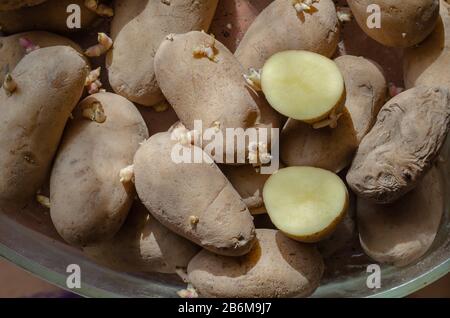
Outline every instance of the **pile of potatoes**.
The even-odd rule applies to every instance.
[[[338,251],[356,235],[363,249],[374,262],[403,266],[416,263],[428,251],[438,233],[444,210],[444,189],[439,160],[450,126],[450,72],[444,71],[450,64],[450,0],[347,0],[351,12],[342,13],[332,0],[274,0],[259,14],[243,36],[235,51],[208,33],[220,0],[117,0],[113,1],[51,0],[0,0],[0,206],[22,205],[35,200],[49,209],[54,226],[63,240],[80,249],[96,262],[119,271],[178,273],[189,286],[179,296],[222,297],[308,297],[319,287],[325,270],[324,259]],[[280,132],[279,154],[272,153],[272,158],[281,158],[280,169],[272,174],[260,174],[261,164],[226,164],[210,160],[200,163],[176,163],[170,157],[176,144],[207,157],[206,151],[190,140],[195,120],[224,132],[230,128],[278,128]],[[381,66],[366,57],[336,54],[343,23],[353,17],[366,35],[383,45],[404,49],[404,79],[406,90],[389,95],[388,82]],[[163,111],[167,104],[173,108],[180,122],[165,131],[150,133],[153,124],[141,116],[150,107]],[[68,6],[74,4],[81,18],[80,30],[67,28]],[[379,7],[381,28],[369,27],[370,5]],[[257,227],[254,219],[267,212],[271,222]],[[110,29],[96,37],[90,30],[101,23]],[[235,156],[236,149],[227,149],[217,157]],[[95,68],[100,59],[103,68]]]

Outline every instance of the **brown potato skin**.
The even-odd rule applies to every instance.
[[[83,252],[98,263],[119,271],[136,272],[148,272],[175,273],[178,268],[187,268],[189,261],[199,252],[199,247],[187,240],[175,234],[159,223],[140,202],[136,201],[129,214],[124,224],[117,234],[111,240],[101,243],[83,248]]]
[[[406,266],[416,261],[426,253],[435,239],[444,211],[444,192],[441,175],[437,168],[432,168],[415,189],[391,205],[377,205],[359,198],[357,204],[357,215],[360,241],[365,253],[377,262],[389,264],[396,266]]]
[[[74,119],[69,123],[55,161],[50,180],[51,218],[58,232],[64,240],[73,245],[84,246],[104,241],[113,237],[122,225],[132,204],[135,194],[132,184],[121,184],[119,175],[120,170],[132,164],[134,155],[140,145],[148,136],[147,126],[136,107],[130,102],[121,96],[110,93],[98,93],[85,98],[78,106],[74,115]],[[102,103],[107,118],[105,122],[100,124],[82,116],[83,107],[95,101]]]
[[[9,70],[13,70],[20,60],[26,55],[26,51],[19,43],[20,38],[25,38],[41,48],[61,45],[62,46],[69,46],[81,53],[83,52],[79,45],[69,39],[59,35],[42,31],[32,31],[12,35],[5,37],[0,37],[0,85],[2,85],[5,77]]]
[[[115,4],[115,14],[111,26],[111,35],[114,41],[114,46],[107,56],[106,62],[109,74],[109,80],[114,91],[132,101],[145,106],[153,106],[164,99],[155,77],[154,68],[154,57],[159,46],[167,35],[173,33],[177,34],[184,33],[194,30],[208,30],[216,9],[218,0],[200,0],[196,1],[186,0],[171,0],[169,5],[165,4],[160,0],[117,0]]]
[[[375,123],[379,111],[386,101],[387,89],[387,83],[381,68],[373,62],[365,58],[348,55],[337,57],[335,61],[343,75],[346,89],[346,96],[345,105],[350,114],[355,129],[357,134],[358,144],[362,139],[368,133]]]
[[[4,11],[15,10],[23,7],[27,7],[37,5],[38,5],[48,0],[0,0],[0,11]]]
[[[55,46],[34,51],[23,58],[12,72],[12,76],[17,84],[17,89],[11,96],[7,95],[4,89],[0,89],[0,109],[1,115],[0,128],[0,201],[20,202],[33,197],[43,184],[48,174],[65,126],[71,112],[80,98],[83,91],[88,68],[83,58],[72,48],[65,46]]]
[[[422,85],[433,86],[443,86],[450,90],[450,73],[443,70],[447,68],[450,63],[450,3],[443,0],[440,1],[440,18],[436,27],[432,34],[425,40],[416,46],[405,50],[403,62],[404,78],[406,88]]]
[[[441,88],[430,88],[421,86],[405,91],[392,99],[381,109],[376,123],[372,130],[364,138],[360,145],[355,158],[347,175],[347,182],[354,192],[359,196],[376,203],[386,204],[393,202],[414,188],[430,168],[437,157],[445,141],[450,126],[450,95],[447,89]]]
[[[216,255],[206,250],[202,251],[193,258],[188,266],[188,279],[201,297],[240,298],[271,298],[294,297],[306,297],[312,294],[319,285],[324,269],[323,259],[313,246],[296,242],[288,238],[277,230],[263,229],[257,229],[256,233],[258,241],[249,254],[236,258],[227,257]]]
[[[439,14],[439,0],[410,0],[406,1],[388,0],[348,0],[348,4],[358,24],[367,35],[378,42],[386,46],[404,48],[414,46],[424,40],[433,30],[436,25]],[[367,13],[367,7],[372,4],[378,5],[381,10],[381,28],[376,28],[370,29],[367,25],[367,19],[373,13]]]
[[[98,15],[85,7],[84,0],[49,0],[37,6],[29,7],[25,7],[17,10],[2,12],[0,12],[0,24],[2,27],[2,31],[6,34],[19,33],[19,32],[39,30],[52,31],[58,33],[64,33],[75,32],[89,27],[98,19]],[[67,26],[67,19],[70,14],[66,12],[67,8],[70,4],[78,4],[81,10],[81,29],[69,29]]]
[[[276,53],[288,50],[305,50],[331,57],[335,51],[339,42],[340,28],[334,3],[330,0],[322,0],[312,5],[317,11],[313,13],[298,14],[293,6],[291,1],[283,0],[275,0],[266,8],[262,11],[251,25],[244,36],[237,49],[235,55],[245,69],[252,68],[258,69],[262,68],[267,59]]]
[[[134,162],[135,180],[136,189],[140,199],[155,218],[172,231],[217,254],[235,256],[246,254],[251,249],[255,237],[253,219],[247,208],[239,195],[219,169],[215,163],[176,163],[172,160],[171,153],[175,144],[169,133],[160,133],[153,136],[143,144],[136,154]],[[198,217],[198,224],[192,224],[190,220],[191,215]],[[202,151],[198,147],[191,146],[187,149]]]
[[[282,131],[280,138],[281,142],[280,147],[280,157],[283,163],[287,166],[310,166],[325,169],[337,173],[351,164],[351,162],[358,146],[358,141],[351,117],[348,111],[344,109],[338,123],[336,128],[327,127],[319,129],[315,129],[310,125],[293,119],[289,119]]]

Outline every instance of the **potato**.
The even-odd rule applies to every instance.
[[[261,72],[261,88],[270,105],[276,110],[287,117],[313,124],[332,116],[332,114],[340,109],[345,98],[344,80],[335,62],[321,55],[306,51],[292,51],[279,52],[275,54],[267,60]]]
[[[101,243],[83,248],[83,252],[98,263],[119,271],[136,272],[148,272],[175,273],[178,268],[186,268],[193,256],[198,253],[199,249],[196,245],[170,231],[153,218],[145,207],[141,203],[136,202],[130,212],[124,224],[117,234],[111,240]]]
[[[7,73],[11,70],[13,70],[20,60],[27,54],[26,49],[19,41],[28,40],[30,44],[41,48],[60,45],[63,46],[69,46],[82,53],[81,49],[76,43],[69,39],[55,34],[41,31],[33,31],[31,32],[26,32],[13,35],[6,37],[0,37],[0,85],[2,84]]]
[[[2,32],[6,34],[28,31],[40,30],[51,31],[59,33],[65,33],[81,30],[76,28],[70,30],[67,25],[67,20],[72,13],[67,13],[67,9],[69,5],[74,4],[80,6],[81,29],[84,29],[92,25],[98,17],[97,14],[88,9],[84,4],[84,0],[49,0],[37,6],[29,7],[25,7],[17,10],[2,12],[0,12],[0,23]]]
[[[0,0],[0,11],[5,11],[18,9],[24,7],[32,6],[37,5],[46,1],[48,0]]]
[[[386,101],[387,89],[387,85],[386,80],[380,66],[369,60],[362,57],[358,57],[349,55],[345,55],[337,58],[335,61],[341,72],[344,78],[346,93],[345,105],[351,116],[357,135],[358,144],[367,133],[368,133],[375,123],[379,111]]]
[[[406,266],[416,261],[425,254],[432,244],[436,236],[444,210],[444,193],[441,176],[437,168],[432,168],[415,189],[391,205],[377,205],[360,198],[357,203],[357,217],[361,244],[365,252],[377,262],[391,264],[397,266]]]
[[[350,247],[351,245],[358,236],[358,232],[356,226],[356,198],[354,194],[349,190],[349,207],[343,219],[337,226],[334,232],[327,238],[321,241],[316,245],[319,251],[324,258],[329,258],[344,250],[346,247]]]
[[[235,188],[243,200],[250,212],[254,215],[267,213],[265,208],[262,195],[264,184],[270,176],[270,174],[263,174],[256,168],[251,165],[222,165],[221,169],[234,188]]]
[[[172,106],[181,121],[189,130],[194,130],[194,120],[200,120],[204,131],[209,128],[218,128],[225,138],[227,128],[240,128],[245,129],[255,127],[259,128],[280,127],[284,118],[269,106],[263,96],[258,95],[249,88],[243,76],[245,71],[230,51],[214,38],[202,32],[193,31],[188,33],[171,37],[162,43],[155,56],[155,72],[157,80],[164,95]],[[236,147],[232,149],[224,149],[224,153],[233,154],[241,150]],[[214,56],[202,56],[210,49]],[[209,144],[205,139],[204,144]],[[271,136],[269,131],[266,135]]]
[[[343,181],[335,174],[326,170],[312,167],[288,167],[280,170],[272,175],[267,181],[263,190],[263,195],[265,206],[273,224],[286,235],[301,242],[318,242],[328,237],[336,228],[347,212],[349,201],[349,194]]]
[[[417,0],[401,1],[393,0],[348,0],[348,3],[358,24],[365,33],[373,39],[386,46],[403,48],[407,47],[411,47],[423,41],[433,30],[436,25],[439,14],[439,0]],[[380,8],[380,27],[371,26],[377,19],[372,18],[379,12],[374,13],[373,9],[368,6],[375,5]]]
[[[436,28],[430,36],[426,40],[414,47],[406,49],[404,55],[404,76],[405,86],[408,88],[421,85],[432,86],[443,86],[450,90],[450,72],[444,71],[450,64],[450,3],[443,0],[441,0],[440,17]]]
[[[121,96],[110,93],[98,93],[85,98],[77,107],[74,117],[67,128],[55,161],[50,180],[50,200],[51,204],[50,213],[53,223],[61,237],[70,244],[81,246],[98,243],[112,238],[122,225],[128,213],[135,195],[134,188],[130,182],[122,180],[121,170],[132,164],[135,153],[140,145],[148,136],[148,132],[145,122],[136,107],[130,102]]]
[[[288,166],[312,166],[329,170],[336,173],[350,165],[354,155],[358,146],[358,142],[356,132],[352,120],[348,111],[345,108],[342,115],[338,120],[336,128],[327,127],[319,129],[315,129],[308,124],[293,119],[289,119],[281,133],[280,156],[282,162]]]
[[[262,68],[267,59],[276,53],[288,50],[303,50],[310,51],[330,57],[333,55],[339,41],[340,29],[335,6],[332,0],[322,0],[313,4],[313,8],[311,12],[297,13],[292,0],[275,0],[264,10],[259,15],[251,25],[245,34],[236,51],[235,55],[245,69],[252,68],[258,69]]]
[[[253,245],[255,236],[254,231],[253,218],[239,195],[219,169],[213,162],[191,163],[184,162],[175,163],[172,152],[177,143],[171,140],[170,133],[160,133],[153,136],[143,144],[136,154],[134,162],[135,182],[139,197],[155,218],[174,232],[217,254],[235,256],[247,253]],[[184,151],[192,150],[206,156],[199,148],[192,146],[185,146]]]
[[[364,138],[360,145],[355,158],[347,175],[347,181],[349,185],[358,196],[377,203],[391,203],[414,188],[418,182],[429,169],[441,150],[448,132],[450,124],[450,95],[448,90],[441,88],[418,87],[406,91],[391,99],[381,110],[376,123],[372,130]]]
[[[312,294],[319,285],[324,269],[323,259],[313,246],[296,242],[286,237],[279,231],[267,229],[257,229],[256,233],[258,241],[249,254],[236,258],[216,255],[206,250],[202,251],[193,258],[188,266],[188,278],[200,297],[241,298],[259,298],[306,297]]]
[[[11,73],[13,83],[3,87],[0,91],[0,111],[1,115],[0,126],[0,201],[20,202],[28,199],[35,195],[45,181],[69,116],[82,94],[86,77],[88,73],[88,68],[83,58],[72,48],[65,46],[55,46],[34,51],[24,57]]]
[[[172,0],[168,1],[154,0],[118,0],[115,4],[115,16],[111,25],[111,34],[114,41],[114,46],[107,56],[107,65],[110,83],[114,91],[134,102],[147,106],[155,105],[164,99],[156,81],[154,69],[154,59],[157,49],[166,36],[172,33],[184,33],[194,30],[208,30],[210,24],[214,15],[218,0],[200,0],[196,1],[186,0]]]

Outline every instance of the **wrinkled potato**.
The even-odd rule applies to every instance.
[[[268,58],[278,52],[289,50],[303,50],[310,51],[330,57],[332,56],[336,49],[339,41],[340,29],[335,6],[332,0],[322,0],[313,4],[313,10],[297,13],[292,0],[274,0],[266,9],[262,11],[249,28],[245,34],[236,51],[235,55],[245,69],[251,68],[260,69]]]
[[[450,2],[441,0],[440,5],[440,17],[437,26],[433,32],[426,40],[414,47],[405,50],[404,59],[404,77],[405,85],[408,89],[419,85],[434,86],[443,86],[450,90],[450,72],[444,71],[450,64]]]
[[[131,210],[124,224],[117,234],[111,240],[101,243],[83,248],[84,253],[97,262],[113,269],[130,272],[148,272],[175,273],[178,268],[186,268],[193,256],[198,253],[199,249],[196,245],[170,231],[153,218],[146,208],[142,204],[137,202]]]
[[[130,102],[121,96],[110,93],[98,93],[85,98],[77,107],[74,117],[67,128],[55,161],[50,180],[50,200],[51,204],[50,213],[53,223],[61,237],[70,244],[81,246],[98,243],[112,238],[122,225],[130,209],[135,193],[131,180],[122,180],[121,170],[133,164],[134,155],[139,146],[148,136],[147,126],[136,107]]]
[[[414,188],[431,166],[441,150],[450,127],[450,94],[448,90],[441,88],[416,87],[399,94],[388,102],[381,110],[376,123],[372,130],[366,136],[360,145],[355,158],[347,175],[347,182],[354,192],[359,196],[377,203],[391,203]]]
[[[17,9],[24,7],[28,7],[37,5],[46,1],[48,0],[0,0],[0,11],[16,10]]]
[[[85,29],[93,24],[98,17],[98,15],[87,8],[84,4],[84,0],[49,0],[37,6],[29,7],[25,7],[17,10],[2,12],[0,12],[0,24],[2,32],[9,34],[27,31],[41,30],[57,32],[58,33],[66,33],[81,30],[79,29],[69,29],[67,25],[67,20],[72,13],[67,13],[67,9],[69,5],[74,4],[80,6],[81,29]]]
[[[432,32],[436,25],[439,14],[439,0],[410,0],[406,1],[390,0],[348,0],[348,3],[358,24],[365,33],[373,39],[386,46],[403,48],[407,47],[411,47],[421,42]],[[373,17],[379,13],[374,11],[369,6],[377,5],[380,9],[380,27],[371,25],[378,20]]]
[[[366,254],[378,262],[390,264],[397,266],[406,266],[416,261],[426,253],[435,239],[444,211],[444,194],[441,176],[437,168],[432,168],[415,189],[391,205],[377,205],[359,198],[357,204],[357,218],[361,244]]]
[[[237,191],[249,210],[254,215],[266,213],[262,195],[264,186],[265,183],[270,176],[270,174],[263,174],[256,168],[251,165],[222,165],[221,169],[230,182]]]
[[[338,120],[336,128],[327,127],[319,129],[315,129],[310,125],[290,118],[281,132],[280,157],[282,162],[288,166],[311,166],[329,170],[336,173],[350,165],[358,145],[357,135],[352,120],[348,111],[345,108],[342,115]]]
[[[263,194],[265,206],[273,224],[286,235],[301,242],[313,243],[321,241],[332,234],[347,212],[349,204],[349,195],[345,184],[335,173],[322,169],[304,166],[302,167],[290,167],[281,169],[272,175],[264,185]]]
[[[154,58],[157,50],[164,38],[172,33],[184,33],[194,30],[208,30],[216,9],[218,0],[200,0],[196,1],[186,0],[173,0],[169,1],[153,0],[120,0],[115,2],[115,16],[111,25],[111,35],[114,41],[114,46],[107,56],[107,65],[110,83],[115,92],[135,102],[148,107],[164,100],[155,77],[154,68]]]
[[[11,70],[13,70],[20,60],[27,54],[25,45],[21,45],[20,41],[28,40],[30,46],[37,46],[41,48],[61,45],[62,46],[70,46],[80,53],[82,53],[82,51],[78,44],[67,38],[51,33],[40,31],[34,31],[30,32],[26,32],[13,35],[6,37],[0,37],[0,85],[2,84],[7,73]]]
[[[351,116],[357,134],[358,144],[367,133],[368,133],[375,123],[379,111],[384,104],[387,96],[387,82],[381,69],[378,65],[371,61],[362,57],[358,57],[349,55],[339,56],[335,61],[344,78],[346,93],[345,105]]]
[[[31,198],[42,186],[48,174],[65,126],[72,111],[82,94],[88,69],[84,59],[72,48],[65,46],[55,46],[34,51],[24,57],[11,73],[12,82],[8,85],[4,84],[0,92],[0,111],[1,115],[0,126],[0,200],[11,201],[22,201]]]
[[[134,162],[135,182],[138,196],[155,218],[174,232],[217,254],[235,256],[246,254],[251,248],[254,242],[254,231],[253,218],[239,195],[222,173],[216,164],[203,161],[199,163],[176,162],[173,152],[179,152],[175,147],[179,146],[184,151],[195,152],[203,156],[207,156],[201,149],[193,146],[182,146],[171,139],[170,133],[160,133],[153,136],[143,144],[136,154]]]
[[[256,229],[257,242],[249,254],[235,258],[216,255],[206,250],[202,251],[193,258],[188,266],[188,278],[200,297],[245,298],[305,297],[312,294],[319,285],[324,269],[323,259],[313,246],[296,242],[286,237],[279,231],[267,229]]]

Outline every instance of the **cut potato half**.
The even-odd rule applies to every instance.
[[[343,77],[336,63],[322,55],[306,51],[284,51],[274,55],[266,61],[261,73],[261,87],[270,105],[282,114],[288,117],[310,123],[314,123],[326,118],[339,106],[342,105],[345,97],[345,88]]]
[[[325,238],[332,233],[343,218],[348,207],[349,195],[345,184],[336,174],[323,169],[311,167],[288,167],[280,170],[272,175],[265,184],[263,192],[264,202],[268,213],[274,225],[289,237],[302,242],[317,242]]]

